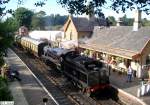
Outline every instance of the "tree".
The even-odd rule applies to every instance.
[[[37,17],[45,17],[46,13],[44,11],[40,11],[36,13]]]
[[[40,19],[35,15],[33,15],[32,19],[31,26],[33,30],[35,29],[40,30]]]
[[[125,12],[128,9],[132,10],[136,8],[146,12],[148,14],[150,14],[150,10],[149,5],[150,7],[150,1],[148,0],[58,0],[56,1],[70,12],[68,13],[75,14],[81,14],[85,13],[89,14],[89,5],[93,7],[94,7],[94,13],[101,15],[103,15],[102,11],[101,10],[102,7],[106,7],[106,5],[106,4],[108,5],[107,8],[108,7],[117,12],[121,11]],[[3,13],[4,14],[8,12],[12,12],[12,10],[3,11],[5,10],[5,6],[2,5],[4,5],[10,1],[11,0],[0,0],[0,15],[1,17]],[[37,6],[41,6],[45,5],[47,0],[38,0],[38,2],[35,1],[35,5]],[[20,4],[24,1],[22,0],[15,0],[19,3],[17,4]]]
[[[68,16],[64,15],[62,16],[58,14],[54,15],[55,14],[52,14],[49,16],[44,17],[44,18],[46,29],[55,30],[61,29],[59,28],[62,27],[67,20]]]
[[[55,25],[63,25],[67,19],[67,16],[61,16],[58,14],[57,13],[54,17],[54,21],[55,19],[54,24]]]
[[[110,24],[110,25],[115,26],[116,25],[116,21],[114,17],[112,16],[108,16],[107,18]]]
[[[16,19],[12,17],[10,17],[6,19],[5,22],[7,25],[8,26],[10,27],[7,27],[8,32],[12,32],[17,31],[19,27]]]
[[[38,12],[33,15],[31,25],[32,25],[32,29],[36,29],[43,30],[45,29],[45,23],[44,18],[46,14],[44,11],[39,11],[41,12]]]
[[[33,16],[33,12],[25,8],[21,7],[17,9],[16,9],[14,13],[14,18],[17,20],[19,28],[21,26],[25,26],[29,28],[30,28],[31,24],[32,16]]]
[[[123,25],[126,26],[133,26],[134,19],[132,18],[127,18],[127,16],[125,14],[121,19]]]
[[[4,62],[3,58],[4,54],[5,53],[7,48],[11,46],[10,45],[12,44],[13,39],[12,34],[13,34],[13,30],[10,28],[10,24],[7,22],[9,21],[3,22],[0,21],[0,28],[1,26],[0,31],[0,68],[2,66]]]
[[[150,21],[145,18],[143,19],[142,19],[141,23],[142,21],[142,26],[150,26]]]
[[[123,11],[124,12],[128,9],[132,10],[137,8],[138,9],[139,9],[146,12],[148,15],[150,12],[150,7],[149,9],[150,4],[150,1],[148,0],[57,0],[57,2],[63,6],[65,8],[72,14],[79,14],[88,13],[89,9],[88,7],[92,5],[92,7],[94,7],[95,14],[96,13],[102,14],[100,13],[102,13],[101,9],[104,5],[106,8],[106,4],[113,10],[117,12],[118,13],[119,11]]]

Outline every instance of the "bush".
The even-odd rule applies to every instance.
[[[1,77],[0,78],[0,101],[12,101],[13,99],[13,98],[9,89],[8,86],[7,80]]]

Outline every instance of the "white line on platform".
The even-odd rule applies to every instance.
[[[16,53],[10,49],[8,50],[11,50],[13,52],[14,52],[15,56],[16,55],[21,61],[28,69],[36,80],[41,86],[44,90],[50,97],[56,104],[56,105],[60,105],[59,104],[52,95],[50,92],[49,94],[49,92],[46,88],[42,83],[36,76],[28,67],[21,59],[19,56],[17,56],[17,54]]]

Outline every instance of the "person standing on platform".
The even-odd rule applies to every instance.
[[[132,75],[133,71],[130,65],[129,65],[127,73],[127,82],[132,82]]]

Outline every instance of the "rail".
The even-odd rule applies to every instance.
[[[73,105],[71,104],[79,105],[108,105],[105,103],[109,103],[109,105],[118,105],[115,101],[111,100],[106,100],[106,102],[101,103],[101,101],[95,100],[93,98],[89,97],[86,96],[81,93],[79,93],[78,89],[76,90],[75,86],[71,85],[64,84],[64,83],[68,83],[68,81],[63,80],[66,79],[62,77],[61,74],[60,74],[54,70],[48,67],[39,59],[32,57],[31,58],[24,54],[23,52],[19,51],[18,55],[22,58],[22,59],[28,66],[36,76],[40,79],[43,84],[47,89],[53,96],[58,102],[61,105]],[[69,104],[66,100],[70,99]],[[73,88],[70,88],[71,87]],[[70,102],[71,100],[71,103]],[[114,104],[115,103],[117,104]]]

